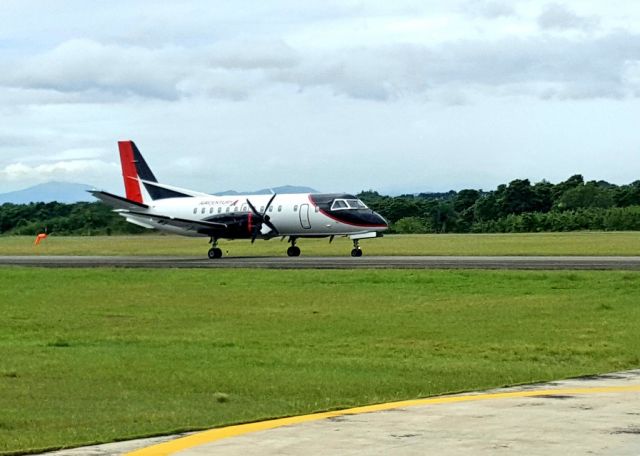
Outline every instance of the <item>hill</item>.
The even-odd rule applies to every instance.
[[[264,189],[252,191],[244,192],[240,192],[233,190],[228,190],[220,192],[214,192],[213,195],[223,196],[232,195],[247,194],[251,195],[268,194],[274,193],[281,194],[308,193],[317,193],[317,190],[309,187],[285,185],[268,189]]]
[[[0,204],[8,203],[19,204],[27,204],[33,202],[43,202],[47,203],[55,201],[68,204],[79,202],[90,202],[96,200],[86,191],[94,188],[88,185],[72,183],[52,182],[41,184],[21,190],[0,194]]]

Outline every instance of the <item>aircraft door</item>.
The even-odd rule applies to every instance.
[[[311,229],[311,227],[309,215],[309,204],[302,204],[300,207],[299,212],[300,222],[303,229]]]

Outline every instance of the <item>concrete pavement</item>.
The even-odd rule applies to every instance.
[[[228,456],[252,454],[269,455],[319,455],[329,454],[354,455],[458,455],[462,454],[485,455],[505,454],[550,455],[585,454],[608,455],[640,455],[640,370],[533,385],[402,402],[222,428],[179,437],[163,443],[153,440],[129,442],[129,449],[122,443],[51,453],[58,456],[109,455],[130,451],[129,456],[141,456],[171,454],[183,456],[208,455],[212,454]]]

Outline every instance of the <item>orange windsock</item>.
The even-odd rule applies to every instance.
[[[38,234],[35,240],[34,245],[38,245],[40,244],[42,240],[46,239],[49,236],[45,233],[40,233],[42,234]]]

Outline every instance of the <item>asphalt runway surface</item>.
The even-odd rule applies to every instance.
[[[239,268],[262,269],[493,269],[532,270],[640,270],[640,257],[604,256],[364,256],[359,258],[341,257],[229,257],[213,260],[201,257],[155,256],[0,256],[0,265],[9,266],[69,268],[117,267],[126,268]]]

